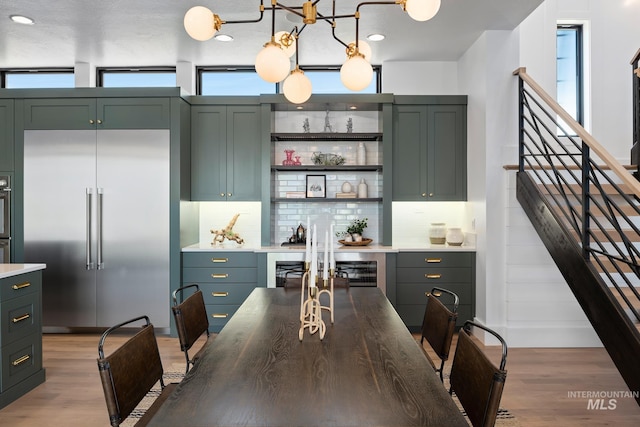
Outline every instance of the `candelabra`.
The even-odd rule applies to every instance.
[[[329,311],[331,324],[335,323],[334,322],[334,275],[335,271],[332,267],[329,271],[329,279],[323,279],[323,287],[318,292],[318,301],[321,295],[327,294],[329,298],[329,306],[320,305],[322,309]]]
[[[319,295],[318,288],[315,283],[311,283],[311,275],[306,264],[305,267],[305,272],[302,277],[301,286],[301,298],[300,319],[299,340],[302,341],[304,334],[304,330],[308,329],[310,334],[312,335],[318,332],[321,340],[323,339],[326,332],[326,326],[322,318],[322,307],[319,300]]]

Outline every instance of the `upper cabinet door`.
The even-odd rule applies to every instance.
[[[260,106],[228,106],[227,111],[227,165],[227,193],[228,200],[241,201],[261,201],[261,133]]]
[[[99,129],[170,129],[170,98],[157,97],[159,98],[99,98],[97,101],[97,116],[96,118]]]
[[[14,171],[14,101],[10,99],[0,99],[0,171]]]
[[[86,130],[95,129],[97,121],[96,112],[96,99],[90,98],[49,98],[45,99],[24,99],[24,130]]]
[[[466,107],[461,105],[430,105],[427,109],[428,148],[427,161],[427,184],[428,200],[437,201],[457,201],[466,200],[467,174],[466,117]]]
[[[393,133],[392,154],[393,158],[392,189],[392,197],[394,201],[405,201],[426,200],[426,190],[427,128],[427,106],[415,105],[395,105],[393,111]]]
[[[192,125],[191,130],[191,200],[212,201],[226,200],[226,176],[227,172],[226,153],[226,141],[227,137],[226,128],[226,106],[193,106],[191,114]]]

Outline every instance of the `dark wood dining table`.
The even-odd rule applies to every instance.
[[[300,291],[282,288],[256,288],[203,354],[198,363],[185,377],[148,425],[153,427],[238,426],[434,426],[446,427],[469,426],[416,342],[384,294],[376,287],[334,290],[335,322],[331,325],[328,312],[323,315],[327,328],[324,340],[306,330],[302,342],[298,337],[300,322]]]

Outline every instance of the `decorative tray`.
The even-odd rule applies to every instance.
[[[338,240],[339,243],[346,246],[365,246],[370,244],[373,240],[369,238],[363,238],[362,241],[357,242],[353,241],[352,242],[348,242],[344,240]]]

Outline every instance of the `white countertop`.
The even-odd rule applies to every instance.
[[[0,279],[11,277],[22,274],[35,271],[45,269],[47,264],[0,264]]]
[[[475,246],[465,245],[460,246],[438,245],[426,244],[412,244],[397,246],[387,246],[372,244],[365,246],[340,246],[335,249],[336,252],[379,252],[387,253],[408,252],[420,251],[433,252],[476,252]],[[202,242],[191,245],[182,248],[183,252],[231,251],[246,251],[259,253],[296,252],[305,252],[305,246],[266,246],[258,247],[239,245],[232,243],[226,243],[222,245],[213,245],[209,242]]]

